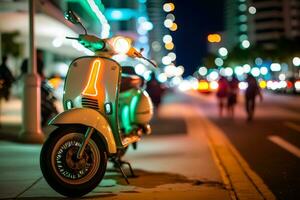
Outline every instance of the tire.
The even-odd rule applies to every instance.
[[[102,180],[106,170],[107,162],[107,152],[105,144],[102,138],[98,135],[94,133],[90,139],[86,147],[81,160],[76,160],[76,155],[87,127],[73,126],[64,126],[58,128],[52,132],[44,144],[41,151],[40,158],[40,166],[44,177],[48,184],[56,191],[64,196],[73,197],[80,197],[92,191],[100,182]]]

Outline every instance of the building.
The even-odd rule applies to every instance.
[[[262,45],[265,49],[270,49],[274,48],[277,41],[283,38],[288,39],[293,39],[300,38],[300,0],[227,0],[225,10],[225,29],[228,39],[226,45],[229,49],[237,45],[242,45],[244,41],[249,41],[251,45],[256,44]]]
[[[163,40],[163,36],[167,34],[170,34],[170,32],[164,25],[164,21],[166,18],[166,14],[163,10],[163,1],[161,0],[148,0],[147,3],[147,8],[149,15],[150,20],[154,23],[153,31],[150,32],[149,36],[151,43],[151,54],[154,60],[155,60],[160,64],[162,59],[166,54],[167,56],[167,52],[164,46]]]
[[[35,3],[35,40],[36,48],[43,52],[44,63],[46,76],[50,76],[58,73],[64,77],[69,63],[73,58],[91,53],[74,41],[66,39],[66,36],[76,37],[79,34],[85,32],[82,28],[67,21],[64,17],[64,12],[70,9],[74,10],[79,16],[90,33],[100,36],[104,29],[102,24],[95,10],[97,8],[99,12],[104,10],[104,7],[101,1],[97,1],[97,5],[93,0],[88,1],[64,0],[66,1],[52,0],[36,0]],[[23,60],[29,57],[29,26],[28,5],[28,1],[24,0],[20,0],[16,1],[12,0],[0,1],[0,55],[9,55],[9,65],[15,76],[19,76],[20,72],[20,67]]]

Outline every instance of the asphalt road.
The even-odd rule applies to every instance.
[[[194,97],[193,102],[197,104],[206,116],[220,128],[224,131],[232,143],[248,163],[253,170],[261,177],[277,198],[286,200],[291,199],[300,199],[300,109],[300,96],[285,96],[273,94],[265,94],[263,102],[257,104],[254,120],[247,123],[244,108],[243,96],[239,96],[239,102],[236,109],[236,114],[234,119],[226,116],[219,118],[218,111],[214,94],[206,95],[196,93],[190,94]]]

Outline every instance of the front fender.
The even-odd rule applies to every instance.
[[[89,108],[72,108],[74,109],[67,110],[61,113],[54,118],[49,122],[49,125],[57,125],[55,126],[70,124],[79,124],[95,128],[104,138],[106,141],[109,153],[116,153],[117,151],[115,140],[111,129],[109,124],[105,118],[105,117],[101,115],[101,113]]]

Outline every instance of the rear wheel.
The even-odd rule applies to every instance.
[[[106,170],[107,160],[107,153],[104,142],[99,135],[93,134],[88,143],[84,151],[81,159],[77,159],[77,153],[84,138],[84,134],[87,128],[74,126],[69,126],[67,127],[60,127],[53,132],[51,134],[42,147],[40,158],[40,166],[43,174],[47,182],[54,190],[63,195],[71,197],[80,197],[90,192],[99,184],[103,177]]]

